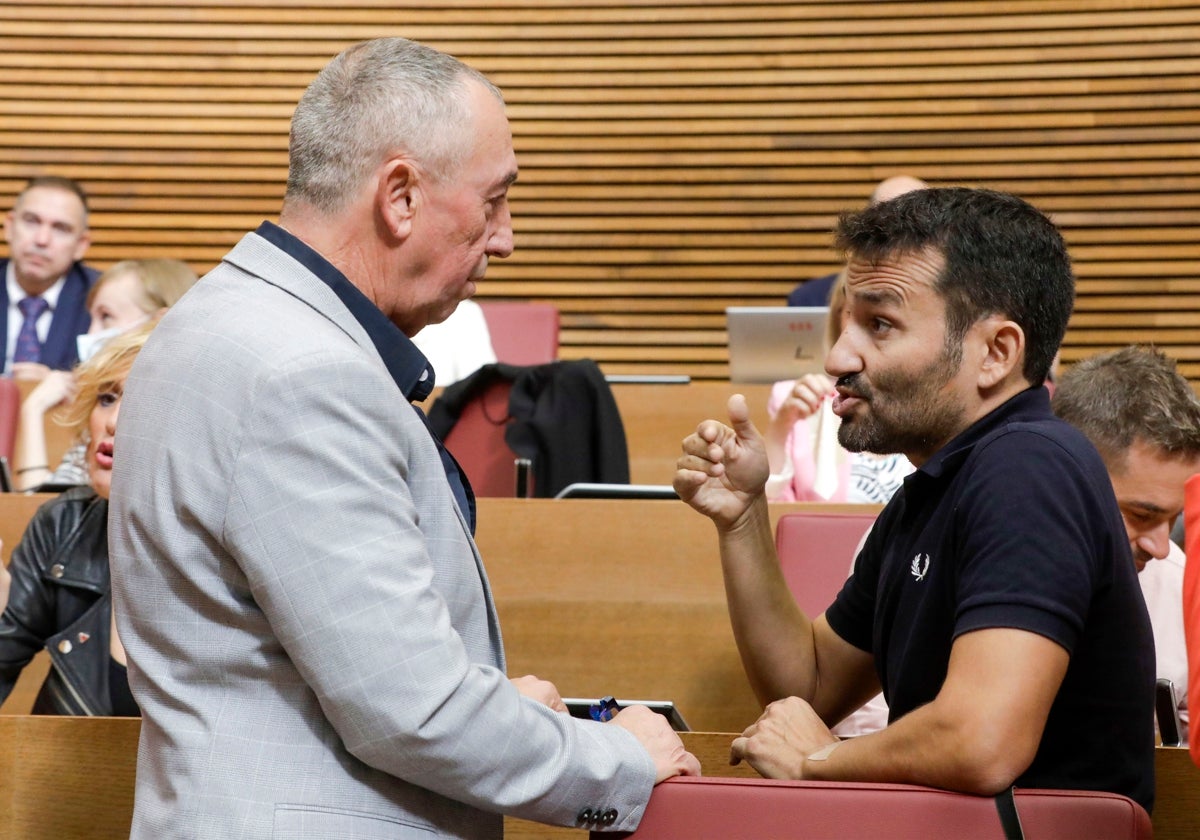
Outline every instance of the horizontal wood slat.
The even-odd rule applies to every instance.
[[[488,74],[505,90],[522,172],[512,194],[517,248],[510,260],[495,261],[479,295],[552,302],[561,309],[563,358],[593,357],[613,373],[686,373],[699,378],[726,379],[724,307],[780,303],[796,282],[837,268],[829,233],[839,213],[862,205],[876,181],[899,172],[917,175],[936,185],[963,184],[1015,191],[1051,214],[1068,239],[1079,280],[1077,305],[1063,353],[1067,363],[1128,341],[1154,342],[1178,358],[1187,376],[1200,379],[1200,91],[1200,3],[1177,0],[951,0],[947,2],[728,2],[724,0],[449,0],[400,8],[389,0],[318,3],[313,0],[170,0],[130,5],[109,0],[8,0],[0,6],[0,205],[7,208],[26,177],[56,171],[82,180],[93,198],[91,262],[101,268],[126,257],[177,256],[206,272],[245,231],[276,215],[286,176],[287,125],[294,103],[317,69],[348,42],[398,33],[448,49]]]

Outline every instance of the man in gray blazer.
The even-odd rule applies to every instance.
[[[412,405],[433,387],[432,370],[407,337],[448,316],[483,276],[488,259],[512,252],[512,228],[506,192],[518,173],[501,95],[482,76],[449,56],[398,38],[350,47],[321,72],[303,96],[292,121],[289,180],[278,226],[267,222],[246,237],[161,321],[128,378],[116,443],[111,510],[111,556],[116,615],[130,663],[130,682],[143,713],[133,832],[134,838],[493,838],[502,835],[501,814],[584,828],[633,829],[656,782],[700,767],[660,716],[636,706],[603,724],[569,718],[549,682],[505,677],[502,641],[488,582],[472,537],[475,505],[466,482]]]

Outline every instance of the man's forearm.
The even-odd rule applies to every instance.
[[[1007,761],[981,750],[966,726],[942,716],[934,703],[918,709],[881,731],[845,740],[831,749],[817,750],[802,759],[798,775],[802,779],[833,781],[868,781],[917,784],[981,795],[992,795],[1011,785],[1029,762]]]
[[[797,606],[780,569],[765,497],[759,497],[734,527],[718,529],[720,550],[731,623],[743,665],[756,696],[764,705],[772,700],[791,695],[811,699],[816,690],[817,676],[812,623]]]

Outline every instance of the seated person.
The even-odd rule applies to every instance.
[[[495,363],[497,358],[491,342],[490,333],[482,308],[474,300],[466,299],[460,302],[452,314],[444,321],[427,325],[411,338],[413,342],[434,368],[436,386],[445,387],[466,378],[487,364]]]
[[[43,648],[49,652],[53,665],[35,701],[34,714],[134,716],[140,714],[128,687],[125,655],[112,618],[108,557],[107,518],[115,430],[126,376],[153,326],[150,322],[111,340],[97,355],[77,369],[78,393],[69,414],[81,430],[88,430],[87,462],[91,486],[74,488],[39,507],[12,556],[9,599],[0,619],[0,702],[9,696],[24,666]]]
[[[821,374],[810,374],[798,379],[775,382],[768,403],[769,422],[764,437],[771,472],[765,490],[768,501],[823,501],[865,503],[886,503],[914,468],[903,454],[850,453],[838,443],[836,435],[838,420],[831,411],[834,381]],[[843,271],[834,286],[829,300],[830,316],[827,325],[827,346],[832,348],[841,333],[846,300]]]
[[[1188,381],[1176,371],[1175,362],[1156,350],[1130,347],[1079,362],[1060,380],[1051,403],[1056,414],[1084,432],[1104,459],[1122,515],[1153,629],[1158,677],[1169,679],[1175,687],[1183,740],[1188,741],[1188,679],[1182,605],[1185,554],[1170,538],[1171,525],[1182,514],[1185,480],[1200,471],[1200,405]]]
[[[781,573],[763,489],[769,472],[763,443],[740,394],[729,400],[730,425],[706,420],[685,440],[674,485],[681,498],[715,522],[733,632],[748,677],[765,710],[731,745],[731,760],[746,761],[765,777],[913,783],[988,796],[1014,786],[1108,791],[1130,797],[1149,812],[1154,798],[1153,716],[1155,684],[1152,632],[1120,514],[1103,460],[1083,434],[1052,414],[1044,382],[1065,330],[1074,302],[1074,281],[1064,240],[1046,216],[1015,196],[984,190],[954,188],[916,191],[841,219],[836,241],[847,252],[847,319],[824,367],[836,379],[839,440],[850,451],[903,452],[917,468],[881,512],[859,555],[855,571],[826,612],[811,619],[800,610]],[[828,728],[882,689],[891,707],[887,728],[843,742]]]
[[[92,321],[87,333],[77,338],[79,359],[85,362],[107,340],[162,313],[179,299],[196,281],[196,275],[186,263],[172,259],[141,259],[117,262],[98,278],[88,294],[86,306]],[[45,483],[56,485],[87,484],[88,472],[84,459],[86,441],[80,441],[65,453],[62,462],[52,474],[50,469],[45,434],[45,415],[55,408],[69,404],[77,389],[74,372],[57,371],[50,373],[22,402],[15,452],[14,485],[17,490],[33,490]]]
[[[7,314],[0,319],[0,346],[4,346],[4,373],[16,379],[41,380],[52,370],[68,370],[77,362],[75,338],[86,330],[89,322],[84,300],[99,272],[81,262],[89,244],[87,195],[81,185],[67,177],[46,175],[30,178],[19,194],[4,224],[10,259],[0,259],[0,308]]]
[[[1175,363],[1157,350],[1131,347],[1080,361],[1062,378],[1051,402],[1054,413],[1083,432],[1102,456],[1122,515],[1140,587],[1148,608],[1153,630],[1157,676],[1171,680],[1175,688],[1183,740],[1187,743],[1188,705],[1188,680],[1182,605],[1185,553],[1168,537],[1171,524],[1182,512],[1185,480],[1200,471],[1200,405],[1187,380],[1176,371]],[[886,727],[888,708],[880,697],[849,717],[854,730],[838,727],[838,734],[863,734]]]

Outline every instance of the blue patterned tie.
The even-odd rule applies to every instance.
[[[41,346],[36,327],[38,319],[46,310],[50,306],[46,300],[38,296],[28,296],[17,303],[24,319],[16,340],[13,358],[13,362],[36,362],[40,360]]]

